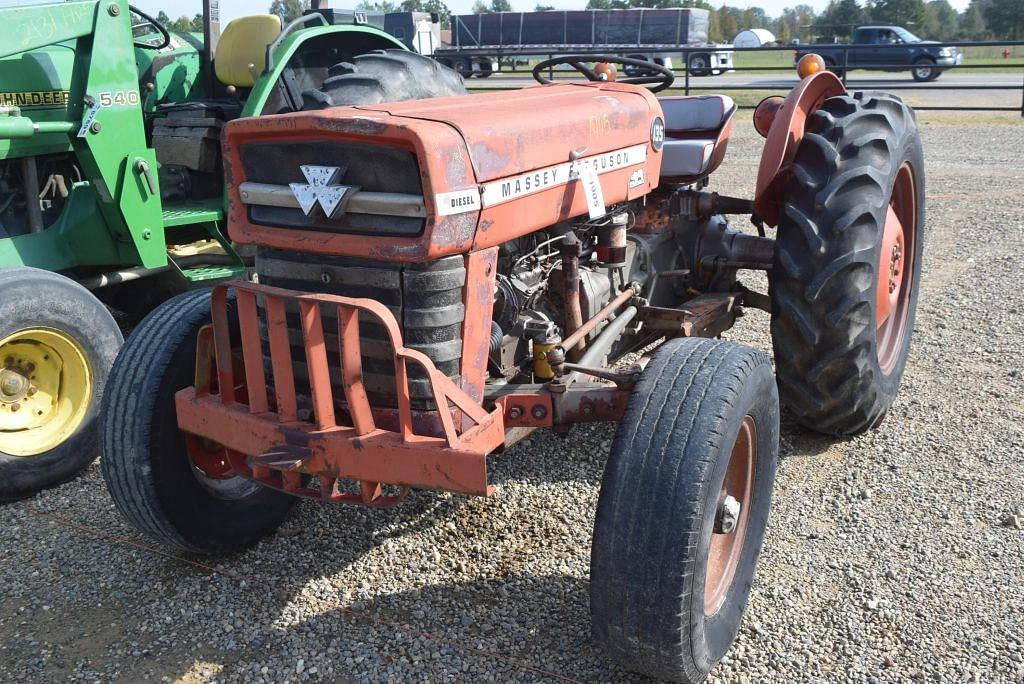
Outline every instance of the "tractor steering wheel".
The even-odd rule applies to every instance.
[[[132,31],[134,35],[135,30],[148,26],[152,27],[161,34],[161,39],[159,43],[154,43],[142,41],[133,41],[133,45],[141,49],[154,50],[160,50],[170,44],[170,35],[167,29],[160,22],[133,6],[128,5],[131,14],[144,20],[139,23],[132,22]]]
[[[670,87],[674,83],[675,76],[672,70],[664,66],[645,60],[609,55],[565,55],[546,60],[535,65],[531,73],[537,82],[545,85],[553,81],[541,73],[552,67],[567,64],[583,75],[590,81],[600,82],[606,80],[585,62],[612,63],[628,67],[634,67],[650,73],[649,75],[635,76],[628,76],[624,78],[617,78],[615,82],[639,85],[656,84],[649,89],[653,92],[658,92]]]

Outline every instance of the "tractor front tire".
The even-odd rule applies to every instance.
[[[462,78],[472,75],[470,62],[462,57],[456,61],[456,71],[431,58],[413,52],[397,50],[380,50],[354,57],[351,61],[339,63],[331,67],[320,89],[305,91],[303,95],[303,110],[312,110],[330,107],[391,102],[468,94]]]
[[[778,457],[779,407],[774,376],[767,356],[749,347],[717,340],[687,338],[668,341],[655,354],[631,396],[612,445],[599,496],[592,549],[590,597],[593,635],[599,646],[621,666],[652,677],[685,682],[701,682],[735,640],[748,599],[766,526]]]
[[[211,322],[209,289],[182,293],[155,309],[129,337],[112,370],[104,402],[101,425],[102,473],[116,507],[123,517],[136,528],[165,545],[192,553],[228,553],[249,547],[274,530],[283,521],[294,502],[294,497],[266,488],[240,477],[213,478],[200,471],[188,456],[185,434],[177,426],[174,393],[194,384],[197,337],[200,328]]]
[[[806,131],[793,159],[791,177],[783,186],[772,281],[772,334],[780,396],[784,406],[802,426],[827,434],[842,435],[858,434],[880,423],[895,398],[905,366],[919,291],[924,217],[924,171],[921,141],[913,113],[899,98],[882,93],[868,92],[830,98],[808,119]]]
[[[34,268],[14,267],[0,270],[0,447],[0,502],[25,498],[46,487],[65,482],[83,470],[97,456],[96,417],[112,363],[123,341],[121,332],[108,310],[86,288],[59,274]]]

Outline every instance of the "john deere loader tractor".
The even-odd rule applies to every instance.
[[[108,309],[125,312],[128,323],[179,290],[205,286],[243,272],[244,263],[222,234],[224,210],[220,133],[225,121],[240,117],[281,113],[330,105],[329,70],[357,55],[381,49],[404,49],[400,42],[373,25],[374,16],[315,8],[285,27],[275,15],[248,16],[230,22],[221,36],[216,1],[205,1],[203,34],[175,34],[123,0],[73,0],[0,9],[4,38],[0,45],[0,501],[19,498],[74,476],[96,456],[94,419],[111,364],[122,343],[122,331]]]

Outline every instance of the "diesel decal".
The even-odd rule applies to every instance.
[[[33,107],[62,107],[67,105],[70,95],[69,91],[56,90],[48,91],[22,92],[0,92],[0,106]]]
[[[441,216],[445,216],[463,213],[480,209],[480,194],[477,187],[436,194],[435,197],[436,213]]]

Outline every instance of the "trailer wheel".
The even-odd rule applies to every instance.
[[[687,682],[701,681],[733,643],[746,606],[766,526],[778,455],[779,407],[771,363],[763,353],[741,345],[715,340],[687,338],[669,341],[657,350],[636,388],[620,421],[602,483],[597,509],[591,559],[591,608],[593,636],[601,648],[622,666],[652,677]]]
[[[223,553],[247,548],[275,529],[294,504],[294,498],[239,477],[231,477],[206,466],[213,458],[197,462],[194,443],[191,452],[184,433],[178,429],[174,401],[175,392],[193,384],[198,330],[211,321],[209,289],[184,293],[160,305],[131,334],[112,369],[101,418],[102,473],[118,512],[133,526],[163,544],[188,552]],[[212,454],[218,447],[203,443],[203,447]]]
[[[829,434],[857,434],[879,423],[896,396],[906,362],[918,298],[924,225],[924,170],[921,140],[912,111],[897,97],[876,91],[830,98],[808,119],[807,131],[796,152],[789,181],[782,185],[780,204],[785,207],[779,222],[772,282],[772,333],[781,402],[803,426]]]
[[[328,77],[319,89],[303,91],[303,110],[311,110],[358,104],[370,104],[467,94],[462,77],[451,69],[428,57],[413,52],[397,50],[379,50],[354,57],[351,61],[338,63],[328,70]],[[461,61],[456,61],[457,70],[462,71]]]
[[[0,449],[0,501],[9,501],[32,495],[43,488],[69,480],[93,461],[97,454],[95,420],[110,368],[123,341],[121,331],[107,309],[85,288],[62,275],[34,268],[17,267],[0,269]]]
[[[710,66],[710,58],[709,54],[699,53],[691,56],[689,60],[689,70],[691,75],[697,77],[702,77],[710,75],[711,71]]]

